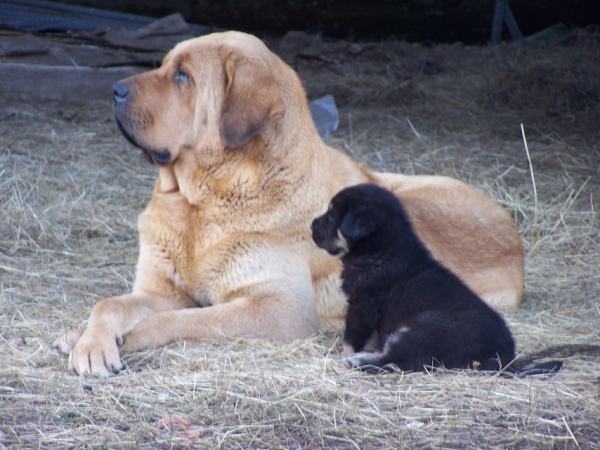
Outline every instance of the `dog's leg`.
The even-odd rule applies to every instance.
[[[275,289],[268,285],[249,288],[248,295],[207,307],[165,312],[152,315],[141,322],[127,334],[127,338],[123,347],[124,351],[135,351],[163,346],[178,340],[199,341],[203,339],[227,336],[254,337],[283,341],[306,337],[315,332],[319,325],[316,313],[310,303],[287,292]]]
[[[156,295],[140,292],[122,296],[105,299],[96,304],[92,311],[87,327],[83,333],[74,332],[71,336],[67,335],[66,344],[70,346],[69,337],[73,339],[79,335],[70,354],[70,369],[80,375],[108,376],[122,369],[119,348],[125,343],[125,334],[139,322],[157,312],[191,306],[184,301],[167,300]]]
[[[274,340],[288,340],[308,336],[320,328],[315,306],[310,268],[306,260],[292,252],[260,237],[247,236],[242,240],[231,240],[206,252],[203,259],[196,265],[195,292],[211,299],[212,306],[160,313],[148,317],[135,326],[128,334],[123,350],[139,350],[158,347],[181,339],[193,341],[224,336],[247,336],[268,338]]]
[[[364,305],[359,301],[350,302],[346,320],[346,327],[344,335],[342,356],[344,357],[352,353],[363,351],[375,332],[375,326],[377,322],[376,312],[373,309],[376,302],[372,302],[368,305]]]

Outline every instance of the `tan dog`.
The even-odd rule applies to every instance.
[[[194,340],[230,335],[263,337],[276,340],[300,338],[343,323],[347,305],[340,288],[340,261],[314,245],[309,227],[312,220],[323,213],[333,195],[346,186],[366,182],[377,183],[394,191],[401,199],[418,233],[436,257],[456,273],[477,293],[493,307],[516,307],[522,294],[524,253],[517,228],[507,213],[492,200],[456,180],[440,177],[371,173],[339,151],[325,145],[315,129],[301,82],[295,73],[256,37],[236,32],[209,35],[181,43],[165,57],[161,68],[124,80],[114,86],[116,121],[126,137],[160,167],[151,201],[139,218],[140,252],[133,293],[100,301],[94,308],[86,330],[73,331],[55,343],[56,348],[71,355],[70,368],[80,374],[108,375],[121,369],[120,350],[139,350],[162,346],[179,339]]]

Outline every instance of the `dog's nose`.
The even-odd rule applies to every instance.
[[[122,103],[126,102],[129,98],[131,92],[127,84],[120,82],[114,84],[112,88],[113,89],[114,103]]]

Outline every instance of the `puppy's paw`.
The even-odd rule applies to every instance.
[[[345,367],[349,369],[356,368],[361,368],[367,366],[372,366],[372,353],[362,352],[360,353],[355,353],[351,354],[343,359],[342,361]]]
[[[85,330],[74,330],[63,335],[52,343],[51,348],[56,351],[64,355],[69,355],[79,340]]]

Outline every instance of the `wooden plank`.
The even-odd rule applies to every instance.
[[[112,100],[111,86],[117,81],[134,75],[144,70],[136,67],[96,68],[65,66],[55,66],[33,65],[10,63],[0,64],[0,94],[21,94],[33,99],[72,100]]]

